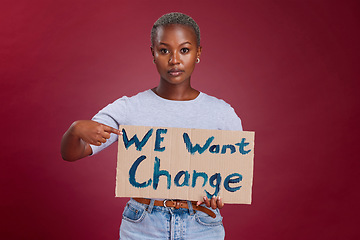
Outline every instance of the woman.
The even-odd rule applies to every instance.
[[[117,140],[117,135],[121,134],[118,128],[120,124],[125,125],[164,127],[173,127],[229,130],[242,130],[241,122],[231,106],[223,101],[192,88],[190,82],[192,73],[196,64],[200,62],[201,51],[199,27],[191,17],[181,13],[170,13],[162,16],[154,23],[151,33],[151,52],[160,77],[159,85],[153,89],[142,92],[129,98],[123,97],[110,104],[103,109],[90,120],[81,120],[73,123],[63,137],[61,147],[62,158],[68,161],[74,161],[99,152]],[[160,200],[135,198],[130,200],[124,209],[123,218],[120,229],[120,239],[224,239],[225,234],[219,209],[224,206],[220,197],[209,199],[205,197],[203,201],[194,202],[177,200]]]

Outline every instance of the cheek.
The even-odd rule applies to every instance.
[[[185,64],[188,68],[192,68],[195,67],[196,62],[196,58],[195,58],[192,56],[188,58],[187,57],[186,61],[183,61],[187,64]]]
[[[157,62],[156,64],[156,68],[159,73],[161,73],[163,70],[162,66],[160,66]]]
[[[163,68],[166,63],[166,58],[165,60],[163,56],[158,56],[160,55],[156,56],[155,54],[154,58],[156,67],[157,67],[157,69]]]
[[[166,68],[167,65],[166,61],[158,61],[157,60],[156,65],[158,69],[162,69]]]
[[[194,57],[194,54],[192,53],[189,53],[185,54],[180,54],[180,59],[181,57],[182,61],[187,62],[191,62]]]
[[[161,75],[166,74],[167,70],[166,64],[165,64],[162,62],[156,62],[155,66],[156,65],[157,72]]]

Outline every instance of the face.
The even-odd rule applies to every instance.
[[[159,27],[151,49],[155,62],[156,66],[161,78],[161,80],[174,85],[183,84],[188,84],[196,63],[196,59],[200,57],[201,51],[201,47],[197,45],[196,35],[193,29],[187,26],[176,24]]]

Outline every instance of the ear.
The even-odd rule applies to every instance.
[[[197,58],[200,58],[202,50],[202,46],[198,46],[197,51]]]
[[[152,46],[150,46],[151,53],[154,58],[154,50]]]

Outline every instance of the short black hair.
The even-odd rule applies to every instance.
[[[156,31],[158,27],[173,24],[178,24],[187,26],[191,27],[194,31],[196,35],[197,41],[197,45],[200,46],[200,29],[198,25],[194,20],[194,19],[187,15],[179,12],[171,12],[160,17],[154,24],[151,31],[151,44],[153,47],[154,40],[156,35]]]

